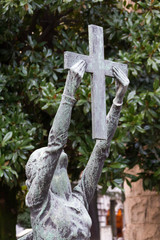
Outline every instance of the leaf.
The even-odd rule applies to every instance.
[[[12,157],[13,164],[14,162],[15,164],[15,160],[16,161],[18,156],[17,152],[15,152]]]
[[[27,156],[21,152],[20,151],[19,156],[24,160],[28,159],[27,158]]]
[[[81,99],[77,101],[76,106],[80,106],[85,104],[86,102],[86,100],[82,99]]]
[[[52,74],[54,80],[57,81],[58,79],[58,77],[56,73],[54,71]]]
[[[2,142],[2,146],[4,146],[6,142],[7,142],[12,138],[13,132],[11,132],[11,131],[7,133],[4,137]]]
[[[102,170],[102,173],[104,173],[108,171],[108,167],[104,167]]]
[[[140,1],[137,2],[141,7],[146,8],[147,6],[147,4]]]
[[[136,91],[134,90],[132,91],[128,94],[127,101],[129,101],[134,98],[134,97],[136,93]]]
[[[90,111],[90,106],[88,102],[87,101],[83,108],[83,111],[85,115]]]
[[[157,72],[158,70],[158,69],[157,65],[155,61],[154,62],[153,60],[152,65],[153,70]]]
[[[51,106],[49,105],[51,104],[47,103],[40,109],[45,110],[47,109]]]
[[[117,181],[113,181],[113,185],[118,188],[122,191],[124,191],[124,189],[120,186],[122,185],[116,182]]]
[[[148,66],[152,65],[153,60],[150,58],[148,58],[147,62]]]
[[[156,124],[154,126],[159,129],[160,129],[160,125]]]
[[[35,42],[33,41],[31,36],[28,36],[28,40],[31,47],[34,48],[35,46]]]
[[[0,169],[0,177],[3,177],[3,171],[4,170]]]
[[[127,178],[125,179],[127,184],[130,188],[132,188],[132,186],[129,180]]]
[[[154,110],[150,109],[147,111],[149,111],[151,115],[155,118],[159,118],[158,117],[157,111],[156,113]]]
[[[146,23],[149,24],[151,20],[152,17],[150,13],[149,12],[147,13],[145,19],[146,17]]]
[[[33,14],[33,10],[32,5],[28,4],[28,10],[29,14],[33,15],[31,14]]]
[[[137,70],[134,68],[130,71],[132,71],[132,75],[135,76],[139,75],[138,74]]]
[[[126,168],[128,166],[125,164],[118,163],[114,163],[109,166],[112,168],[118,168],[119,169]]]
[[[123,3],[124,6],[126,6],[126,0],[124,0]]]
[[[155,177],[160,176],[160,167],[154,174]]]
[[[26,0],[21,0],[20,2],[20,6],[23,6],[27,3]]]
[[[22,65],[22,70],[23,76],[27,76],[27,68],[23,66]]]
[[[48,49],[46,55],[45,56],[46,58],[52,55],[52,50],[50,49]]]
[[[8,174],[4,171],[4,173],[3,174],[5,179],[8,184],[9,184],[9,178]]]
[[[139,132],[144,133],[145,133],[145,130],[140,126],[136,126],[136,128]]]
[[[24,146],[19,149],[23,149],[28,150],[33,150],[34,148],[34,146],[32,145],[27,145],[29,146]]]
[[[2,156],[1,154],[0,161],[0,165],[3,165],[5,162],[5,158],[4,153]]]
[[[125,177],[126,177],[130,178],[132,182],[135,182],[139,180],[139,177],[137,176],[132,175],[134,174],[125,173]]]
[[[159,79],[155,79],[153,85],[153,87],[154,91],[158,89],[159,85]]]

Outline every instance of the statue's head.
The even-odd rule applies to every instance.
[[[62,193],[61,190],[65,192],[63,193],[70,192],[71,190],[70,182],[69,180],[67,172],[68,161],[68,157],[66,153],[63,151],[62,151],[56,166],[55,169],[52,180],[51,185],[51,191],[57,194],[61,194]],[[31,155],[26,165],[26,175],[27,177],[26,184],[28,188],[29,189],[35,177],[40,165],[39,162],[40,160],[41,162],[41,157],[43,154],[47,149],[47,147],[44,147],[34,151]]]
[[[46,149],[46,147],[45,147],[38,149],[33,152],[30,156],[28,162],[27,162],[25,170],[26,170],[26,178],[27,176],[26,184],[28,188],[29,189],[34,178],[35,178],[38,166],[38,163],[40,158]]]

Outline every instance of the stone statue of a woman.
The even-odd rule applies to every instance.
[[[90,237],[91,219],[88,213],[89,204],[94,194],[106,157],[108,157],[111,140],[117,127],[119,117],[123,99],[129,83],[127,76],[118,68],[113,68],[113,72],[116,79],[116,95],[110,110],[106,118],[107,130],[107,140],[97,140],[94,148],[87,165],[77,186],[72,190],[67,172],[68,158],[63,149],[67,141],[68,129],[70,125],[71,115],[72,109],[76,100],[74,98],[76,90],[78,87],[84,74],[86,65],[84,61],[79,61],[69,70],[61,102],[57,112],[51,129],[49,135],[48,142],[48,146],[34,151],[30,157],[26,166],[26,173],[27,179],[26,183],[29,191],[26,197],[26,205],[30,208],[31,216],[31,221],[33,232],[24,239],[43,240],[88,240]]]

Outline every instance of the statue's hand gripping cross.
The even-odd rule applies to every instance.
[[[86,63],[86,72],[93,73],[92,78],[91,98],[92,106],[92,139],[106,139],[106,97],[105,80],[105,76],[114,77],[112,69],[114,65],[114,67],[119,67],[127,75],[128,71],[127,69],[127,65],[107,60],[104,59],[104,47],[103,32],[103,28],[95,25],[89,25],[89,56],[75,53],[66,51],[64,54],[64,68],[69,69],[76,63],[80,60],[84,60]]]

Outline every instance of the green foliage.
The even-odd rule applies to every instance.
[[[1,109],[1,115],[0,124],[1,128],[0,137],[1,146],[0,151],[0,173],[1,181],[3,181],[11,187],[17,184],[18,175],[24,168],[29,152],[34,149],[33,141],[35,137],[36,133],[36,128],[40,126],[31,123],[28,119],[28,114],[23,113],[21,104],[17,102],[17,105],[12,105],[6,106],[3,100],[2,102],[4,105],[0,105]]]
[[[160,41],[159,25],[160,11],[159,0],[136,1],[134,6],[124,4],[118,4],[119,1],[61,1],[24,0],[18,1],[5,0],[1,2],[0,9],[1,16],[0,25],[0,58],[1,62],[0,69],[0,110],[1,114],[0,125],[1,152],[0,159],[0,171],[1,183],[11,185],[19,184],[27,158],[33,149],[43,146],[47,143],[47,133],[60,101],[66,75],[63,70],[63,54],[65,50],[88,54],[88,24],[95,24],[103,27],[105,36],[105,57],[112,60],[127,63],[129,68],[129,77],[131,82],[128,93],[125,99],[119,126],[111,145],[110,157],[105,164],[101,180],[105,190],[109,185],[120,186],[125,178],[129,177],[128,184],[142,177],[145,189],[159,188],[160,175],[159,152],[159,134],[160,124],[159,119],[160,89],[159,85]],[[69,172],[72,179],[78,178],[80,171],[86,164],[94,145],[91,136],[91,100],[90,77],[86,74],[76,97],[78,100],[75,106],[69,134],[69,139],[66,149],[70,157]],[[107,108],[108,112],[115,94],[114,87],[114,82],[110,79],[106,78]],[[143,171],[136,177],[124,173],[124,169],[133,167],[137,163]],[[106,175],[109,180],[106,182]]]

